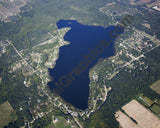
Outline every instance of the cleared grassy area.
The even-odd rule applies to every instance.
[[[154,102],[149,98],[142,94],[140,94],[137,98],[141,103],[147,107],[150,107]]]
[[[3,126],[8,124],[10,122],[16,120],[17,117],[15,112],[12,107],[9,103],[8,101],[0,105],[0,128],[3,128]]]
[[[158,81],[151,85],[151,89],[152,89],[159,94],[160,94],[160,80],[158,80]]]
[[[160,117],[160,106],[159,106],[155,104],[151,107],[151,109],[154,113]]]
[[[72,120],[67,120],[63,117],[59,116],[55,118],[57,119],[53,121],[48,127],[49,128],[71,128],[72,126],[76,126],[77,127],[76,123]]]
[[[160,107],[160,98],[156,104],[158,104]]]

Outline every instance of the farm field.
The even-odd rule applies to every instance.
[[[131,117],[139,124],[141,128],[159,128],[160,126],[160,122],[159,118],[150,111],[143,106],[137,101],[135,100],[133,100],[121,108]]]
[[[156,104],[154,104],[151,108],[151,109],[156,115],[160,117],[160,106],[159,106]]]
[[[10,122],[16,120],[17,116],[16,118],[16,114],[12,107],[9,103],[8,101],[0,105],[0,128],[3,128],[3,126],[8,124]]]
[[[142,94],[140,94],[137,99],[138,99],[139,103],[140,102],[147,107],[150,107],[154,102],[149,98]]]
[[[160,126],[160,120],[156,115],[159,115],[160,111],[160,109],[159,105],[155,104],[151,107],[152,113],[149,109],[145,108],[142,104],[135,100],[133,100],[124,106],[122,108],[123,111],[120,111],[120,110],[116,112],[115,116],[117,121],[120,123],[120,127],[125,128],[159,128]],[[156,114],[155,116],[152,112],[153,112]]]
[[[160,94],[160,80],[159,80],[156,82],[152,85],[151,84],[151,89],[152,89],[159,94]]]
[[[115,115],[117,121],[120,122],[121,127],[124,128],[139,128],[140,126],[131,120],[127,115],[120,111],[117,111]]]

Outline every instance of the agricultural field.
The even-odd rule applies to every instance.
[[[10,122],[16,120],[17,117],[15,112],[12,107],[9,103],[8,101],[0,105],[0,128],[3,128],[3,126],[8,124]]]
[[[120,110],[116,112],[115,116],[117,121],[120,123],[120,127],[125,128],[159,128],[160,126],[160,120],[156,115],[158,115],[160,113],[160,109],[158,105],[159,104],[154,104],[151,108],[151,110],[155,113],[157,114],[155,115],[150,111],[150,110],[146,108],[141,104],[137,101],[135,100],[133,100],[127,104],[126,105],[122,107],[122,111],[120,111]]]
[[[156,104],[155,104],[150,108],[152,111],[153,112],[158,116],[160,117],[160,106]]]
[[[139,126],[139,125],[132,121],[127,115],[120,111],[116,112],[116,115],[115,116],[118,122],[120,122],[121,127],[124,128],[138,128]]]
[[[149,107],[154,103],[151,99],[147,97],[143,94],[140,94],[137,98],[139,102],[140,102],[147,107]]]
[[[156,104],[160,106],[160,101],[159,99],[156,103]]]
[[[159,80],[156,82],[152,85],[151,84],[151,89],[152,89],[159,94],[160,94],[160,80]]]
[[[160,122],[159,118],[155,115],[149,110],[147,109],[143,106],[137,101],[135,100],[133,100],[121,108],[126,112],[126,113],[136,121],[141,128],[159,128],[160,126]]]

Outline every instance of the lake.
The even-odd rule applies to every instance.
[[[86,109],[88,108],[89,86],[90,81],[89,76],[89,70],[97,63],[100,58],[107,58],[115,55],[114,44],[115,39],[111,39],[110,35],[109,37],[109,32],[113,31],[117,27],[113,26],[109,26],[105,28],[101,26],[92,26],[80,24],[80,23],[74,20],[58,20],[57,25],[58,29],[68,27],[72,28],[63,36],[64,40],[70,42],[70,43],[71,44],[60,47],[59,56],[53,69],[49,69],[49,73],[53,80],[47,84],[51,91],[57,88],[60,90],[64,90],[60,93],[59,93],[64,100],[79,109]],[[109,45],[108,45],[103,42],[109,42]],[[104,40],[106,41],[101,41]]]

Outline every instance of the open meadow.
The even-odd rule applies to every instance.
[[[0,105],[0,128],[3,128],[3,126],[8,124],[10,122],[16,120],[17,116],[16,118],[16,114],[12,107],[9,103],[8,101]]]
[[[159,94],[160,94],[160,80],[158,80],[158,81],[151,85],[151,89],[152,89]]]

